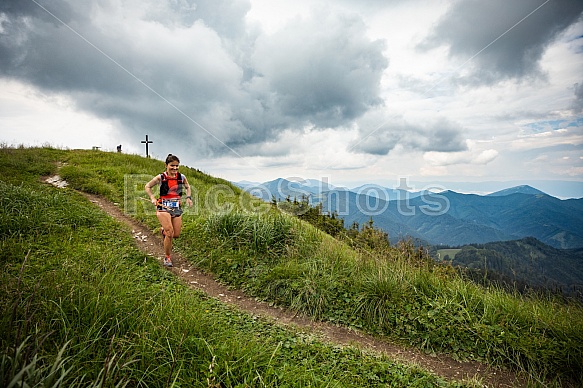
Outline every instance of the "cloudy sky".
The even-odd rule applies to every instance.
[[[558,180],[579,182],[583,191],[583,0],[328,0],[1,0],[0,5],[0,142],[6,145],[49,145],[67,148],[99,148],[114,151],[119,143],[125,153],[145,154],[144,139],[149,134],[151,156],[162,160],[169,152],[180,156],[182,163],[232,181],[266,181],[278,178],[318,179],[349,187],[372,182],[396,188],[401,178],[423,182],[525,181]]]

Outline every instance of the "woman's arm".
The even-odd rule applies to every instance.
[[[184,178],[184,183],[183,181],[184,186],[186,189],[186,203],[190,206],[192,206],[193,202],[192,203],[191,188],[185,176]]]
[[[152,203],[152,204],[156,205],[157,204],[157,200],[153,194],[152,191],[152,187],[159,184],[160,182],[160,177],[161,176],[157,175],[145,185],[145,190],[148,195],[149,196]]]

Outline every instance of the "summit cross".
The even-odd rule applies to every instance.
[[[146,133],[146,139],[147,140],[143,141],[140,142],[145,144],[146,153],[146,157],[149,158],[149,156],[148,145],[154,142],[148,139],[148,135]]]

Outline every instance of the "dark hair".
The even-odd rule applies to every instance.
[[[180,163],[180,161],[178,157],[172,154],[168,154],[167,158],[166,159],[165,164],[170,164],[170,163],[175,161],[179,163]]]

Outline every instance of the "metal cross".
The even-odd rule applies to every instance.
[[[141,141],[141,143],[145,143],[146,151],[146,157],[149,158],[148,145],[149,144],[153,143],[153,141],[148,140],[148,136],[146,133],[146,139],[145,141]]]

